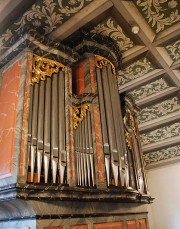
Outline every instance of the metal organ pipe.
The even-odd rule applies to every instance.
[[[64,183],[66,162],[66,156],[65,113],[65,76],[63,70],[64,66],[62,64],[40,57],[35,56],[35,59],[33,69],[33,74],[31,89],[29,126],[28,135],[28,145],[30,152],[29,164],[31,173],[28,181],[33,182],[43,182],[43,181],[40,177],[44,177],[44,181],[45,183],[51,182],[56,183]],[[59,171],[59,178],[57,181],[57,171]],[[35,161],[38,164],[35,167]],[[43,166],[41,165],[43,160]]]

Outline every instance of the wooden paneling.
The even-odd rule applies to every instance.
[[[126,221],[126,229],[136,229],[136,221],[134,220],[129,220],[131,221]]]
[[[139,229],[147,229],[146,219],[142,219],[140,220],[139,221]]]
[[[70,229],[88,229],[88,225],[77,225],[75,226],[70,226]]]
[[[123,225],[122,222],[113,222],[109,223],[104,223],[98,224],[94,224],[94,227],[92,228],[97,229],[123,229]]]

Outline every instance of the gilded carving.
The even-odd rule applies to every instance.
[[[95,55],[95,63],[96,67],[101,69],[104,67],[102,66],[107,66],[109,63],[111,65],[112,71],[115,76],[116,74],[116,73],[114,65],[107,59],[101,56],[97,55]]]
[[[130,136],[129,132],[125,131],[125,137],[127,145],[130,150],[132,150],[132,143],[131,134]]]
[[[51,77],[53,73],[58,73],[60,67],[61,68],[63,72],[65,70],[65,66],[62,64],[58,62],[45,58],[35,55],[34,54],[33,63],[33,67],[32,71],[33,75],[32,80],[33,85],[35,83],[39,83],[40,80],[46,80],[47,75],[48,76]]]
[[[83,104],[80,106],[74,106],[73,109],[73,123],[74,129],[76,129],[81,121],[85,118],[86,118],[87,112],[87,111],[91,111],[90,110],[91,105],[89,104]]]
[[[131,127],[134,132],[136,138],[140,137],[138,135],[138,130],[137,129],[135,120],[130,110],[131,109],[127,109],[126,111],[129,115],[130,123],[131,123]]]

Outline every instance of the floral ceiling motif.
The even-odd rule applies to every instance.
[[[130,65],[121,71],[119,71],[118,76],[118,82],[119,86],[120,86],[126,83],[142,76],[153,70],[154,70],[154,68],[153,66],[147,58],[143,58],[139,60]]]
[[[178,9],[180,2],[177,0],[136,0],[135,3],[137,6],[139,10],[143,15],[147,21],[150,26],[151,24],[151,26],[155,33],[158,33],[163,30],[180,21],[180,17]]]
[[[19,31],[22,32],[22,30],[25,25],[34,28],[39,32],[46,35],[50,33],[60,25],[70,18],[71,16],[79,11],[85,6],[94,0],[39,0],[34,4],[33,4],[31,8],[23,14],[23,16],[17,21],[8,29],[7,29],[5,33],[1,35],[0,40],[0,46],[3,46],[4,42],[8,41],[13,35],[13,33],[18,33]]]
[[[117,43],[117,44],[122,52],[126,51],[132,47],[134,46],[133,42],[125,35],[122,29],[113,18],[108,18],[107,20],[99,24],[90,31],[93,33],[100,34],[106,36],[108,36],[115,40]]]
[[[173,97],[173,98],[166,100],[160,103],[154,104],[156,105],[149,106],[141,110],[140,115],[139,113],[138,119],[139,123],[143,123],[157,118],[160,117],[164,116],[173,112],[178,111],[180,110],[180,102],[178,98],[177,97]]]
[[[145,145],[156,142],[173,137],[178,136],[179,136],[180,130],[180,122],[176,123],[174,123],[174,124],[157,129],[147,133],[141,135],[142,143],[144,145]]]
[[[159,162],[160,161],[169,159],[180,156],[180,145],[176,146],[170,147],[166,149],[162,149],[157,151],[145,154],[143,156],[146,163],[146,165],[148,165],[155,162]]]
[[[178,60],[179,58],[180,60],[180,40],[177,40],[177,41],[165,47],[167,51],[173,60],[174,61]]]
[[[134,90],[131,93],[130,91],[131,97],[132,95],[134,99],[135,97],[135,100],[139,100],[151,95],[152,95],[165,89],[169,88],[169,86],[167,82],[166,83],[165,79],[161,78],[159,79],[154,81],[148,84],[144,85],[139,88]]]

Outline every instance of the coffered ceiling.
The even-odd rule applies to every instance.
[[[141,134],[144,154],[144,158],[148,167],[165,163],[170,161],[179,160],[180,156],[180,50],[180,2],[177,0],[137,0],[133,1],[127,0],[35,0],[27,0],[9,0],[0,2],[0,10],[1,14],[0,25],[0,39],[1,53],[10,48],[9,41],[13,38],[13,34],[20,33],[28,26],[36,30],[50,39],[71,46],[71,42],[79,33],[79,28],[96,34],[100,34],[110,37],[115,40],[122,53],[122,68],[118,73],[118,84],[120,93],[125,91],[131,94],[134,98],[137,104],[141,109],[138,117],[139,127]],[[136,35],[131,31],[134,25],[139,26],[139,31]]]

